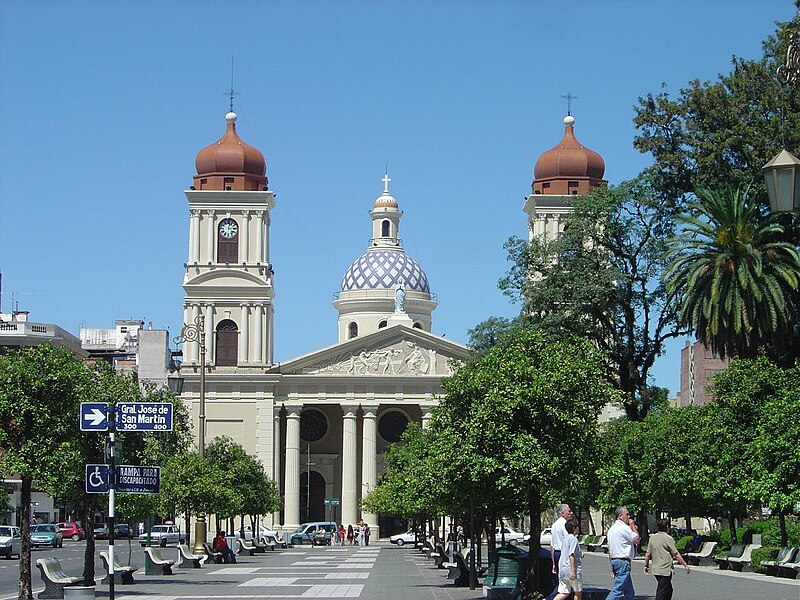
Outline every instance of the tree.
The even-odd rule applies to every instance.
[[[616,187],[597,187],[591,194],[577,199],[572,213],[567,216],[565,231],[554,240],[533,239],[530,243],[513,238],[506,245],[513,267],[499,285],[513,300],[522,302],[526,324],[557,338],[572,335],[586,338],[607,354],[606,380],[615,384],[622,393],[626,415],[633,420],[642,420],[647,414],[651,404],[649,380],[651,367],[662,353],[667,340],[687,333],[677,324],[678,306],[675,297],[661,281],[666,265],[666,241],[673,235],[675,207],[658,200],[648,178],[640,178]]]
[[[30,553],[30,508],[32,483],[36,481],[37,487],[53,495],[60,489],[60,478],[81,460],[72,442],[78,428],[79,406],[92,384],[91,373],[69,350],[48,345],[25,347],[0,355],[0,472],[18,474],[22,480],[20,521],[22,537],[19,584],[19,600],[32,600]]]
[[[761,218],[757,205],[741,190],[728,189],[717,191],[701,188],[696,191],[697,199],[689,204],[688,213],[677,218],[685,226],[680,235],[669,242],[668,256],[672,260],[665,274],[668,290],[681,298],[680,321],[696,332],[698,339],[721,356],[754,357],[763,347],[774,347],[780,350],[791,346],[796,319],[794,298],[800,279],[800,255],[795,247],[785,241],[784,232],[776,214]]]
[[[531,518],[531,562],[528,578],[528,589],[539,589],[537,562],[543,502],[552,503],[570,479],[584,476],[589,455],[594,451],[593,437],[601,408],[620,397],[603,379],[603,355],[585,340],[574,338],[549,343],[543,335],[529,330],[519,330],[505,337],[485,354],[471,361],[443,381],[445,395],[430,426],[434,436],[440,430],[459,438],[458,455],[443,454],[444,463],[453,460],[459,467],[448,472],[460,490],[472,490],[488,507],[494,504],[500,515],[511,509],[524,510]]]
[[[649,172],[654,176],[654,185],[661,198],[669,202],[690,197],[697,187],[720,189],[724,187],[743,188],[755,182],[753,193],[756,202],[766,202],[765,191],[760,174],[761,167],[777,154],[782,145],[794,152],[800,148],[800,95],[782,90],[776,76],[777,67],[785,62],[788,33],[800,29],[800,14],[789,23],[779,24],[775,35],[769,37],[763,44],[763,56],[756,60],[747,60],[733,56],[731,72],[719,75],[715,82],[690,81],[673,99],[666,89],[655,95],[651,93],[639,99],[634,122],[640,132],[633,143],[641,152],[650,153],[655,161]]]

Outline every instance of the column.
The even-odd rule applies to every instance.
[[[263,327],[262,317],[263,309],[262,305],[254,305],[254,341],[253,364],[263,364],[263,343],[262,339]]]
[[[353,524],[357,522],[358,501],[357,494],[357,452],[356,439],[357,433],[356,412],[358,407],[342,405],[343,415],[342,466],[342,491],[341,506],[342,524]]]
[[[239,338],[238,353],[238,363],[242,365],[248,364],[249,360],[248,356],[249,336],[249,306],[246,304],[240,304],[241,310]]]
[[[264,216],[263,211],[259,210],[257,214],[256,224],[257,228],[256,237],[256,261],[259,263],[263,263],[264,249]]]
[[[215,262],[215,241],[216,237],[215,216],[215,210],[208,210],[207,213],[207,262],[211,263]]]
[[[196,209],[192,209],[190,212],[191,216],[190,221],[190,252],[189,259],[191,263],[198,263],[200,259],[200,210]]]
[[[215,350],[214,327],[214,309],[213,305],[209,304],[204,306],[203,310],[205,315],[205,334],[206,356],[206,365],[214,365]]]
[[[272,475],[274,480],[280,490],[281,470],[280,472],[281,462],[280,424],[280,418],[281,406],[275,406],[273,410],[273,425],[274,429],[273,434],[273,468]],[[280,522],[280,511],[276,511],[273,515],[273,528],[277,528],[277,526]],[[299,439],[298,446],[299,448]]]
[[[299,526],[300,508],[299,502],[300,498],[299,461],[300,427],[300,413],[303,406],[286,406],[287,412],[286,443],[285,476],[284,501],[285,499],[284,530],[294,530]]]
[[[242,223],[240,237],[240,250],[239,255],[241,258],[241,262],[245,263],[249,263],[249,229],[250,211],[246,210],[242,214]]]
[[[377,481],[377,447],[376,443],[377,427],[377,414],[378,406],[362,406],[363,416],[362,461],[362,477],[361,496],[362,502],[366,495],[375,489]],[[372,513],[362,512],[362,517],[370,526],[372,539],[377,539],[379,534],[376,515]]]

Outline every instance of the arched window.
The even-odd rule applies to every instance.
[[[234,220],[230,218],[225,218],[220,223],[218,227],[218,234],[217,263],[238,263],[239,228],[238,223]]]
[[[236,366],[238,358],[238,329],[236,323],[227,319],[220,322],[216,331],[216,357],[215,364],[218,366]]]
[[[420,329],[420,330],[422,329],[422,325],[420,322],[416,322],[413,324],[413,328]]]
[[[387,320],[383,320],[378,323],[378,329],[384,328],[387,327],[388,323]]]
[[[356,322],[351,322],[348,327],[348,335],[349,339],[357,337],[358,333],[358,326]]]
[[[389,220],[385,220],[383,221],[382,222],[382,231],[381,233],[382,237],[389,237],[390,233],[390,222]]]

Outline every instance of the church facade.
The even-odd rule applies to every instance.
[[[426,424],[441,392],[441,380],[470,355],[466,347],[431,333],[432,312],[438,305],[423,268],[403,250],[399,234],[402,212],[389,190],[389,175],[383,177],[384,189],[370,211],[372,235],[367,249],[345,271],[334,305],[338,312],[338,343],[279,364],[274,363],[274,275],[269,252],[270,213],[275,207],[275,197],[268,184],[265,159],[260,151],[241,140],[236,129],[236,115],[231,111],[223,137],[198,153],[193,184],[185,193],[189,206],[189,244],[184,276],[184,323],[203,328],[204,349],[199,336],[187,337],[181,371],[185,386],[181,397],[190,410],[196,433],[203,420],[206,443],[221,435],[229,436],[258,458],[280,486],[285,508],[272,516],[272,526],[287,532],[305,521],[332,520],[346,524],[366,520],[376,534],[393,532],[399,524],[361,510],[359,501],[376,486],[387,446],[398,441],[408,422]],[[201,392],[201,361],[205,359],[206,371]]]

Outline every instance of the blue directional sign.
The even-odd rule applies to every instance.
[[[117,418],[116,426],[118,431],[171,431],[173,427],[173,404],[168,402],[162,403],[144,403],[129,402],[116,404]]]
[[[108,404],[104,402],[81,402],[80,422],[80,431],[107,431],[108,427],[107,416]]]
[[[108,493],[109,480],[108,465],[104,464],[86,464],[86,470],[85,489],[87,493]]]
[[[143,466],[121,465],[116,467],[116,491],[123,493],[146,494],[158,494],[160,491],[160,467],[156,466]]]

